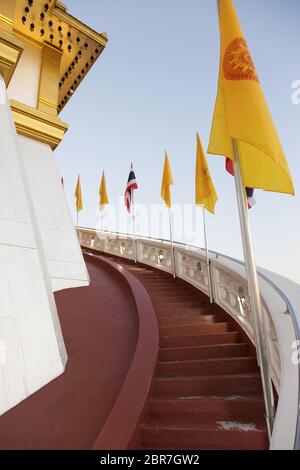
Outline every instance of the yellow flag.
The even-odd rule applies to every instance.
[[[213,214],[214,214],[216,202],[217,202],[218,198],[214,185],[211,178],[206,158],[200,139],[198,132],[197,135],[197,143],[196,166],[196,204],[203,207]]]
[[[165,202],[168,208],[171,208],[171,203],[170,186],[173,185],[173,180],[169,161],[167,153],[165,153],[165,157],[164,170],[162,182],[161,192],[161,196],[162,198]]]
[[[99,207],[100,211],[104,210],[105,206],[105,205],[109,204],[109,203],[106,186],[106,180],[104,170],[103,172],[100,187],[99,192],[100,200]]]
[[[235,11],[232,0],[218,0],[220,20],[221,52],[218,92],[213,120],[208,153],[222,155],[234,161],[232,138],[237,139],[241,168],[245,187],[254,188],[283,193],[294,194],[293,182],[281,144],[264,96],[254,64]]]
[[[82,194],[80,180],[80,174],[78,177],[75,193],[76,203],[76,208],[77,212],[80,212],[83,208],[82,198]]]

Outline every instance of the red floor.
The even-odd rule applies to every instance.
[[[110,272],[100,268],[99,264],[87,259],[87,264],[91,278],[91,287],[68,290],[55,294],[64,337],[69,357],[67,368],[64,374],[0,418],[0,449],[89,449],[100,431],[114,403],[131,362],[137,339],[137,332],[131,303],[117,277]]]

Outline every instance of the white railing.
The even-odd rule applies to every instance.
[[[292,345],[300,339],[299,319],[290,301],[275,283],[263,273],[260,273],[260,288],[263,306],[265,335],[273,383],[279,398],[270,449],[289,449],[300,448],[299,421],[299,365],[296,360],[292,361],[293,353]],[[244,265],[238,261],[220,254],[210,252],[210,265],[211,279],[214,302],[227,312],[241,327],[255,345],[247,283]],[[77,232],[80,243],[83,248],[91,248],[109,254],[128,259],[134,260],[137,253],[137,261],[172,274],[172,249],[170,241],[139,237],[135,240],[131,236],[109,232],[99,232],[92,229],[78,228]],[[176,276],[191,284],[209,296],[209,272],[207,268],[206,255],[205,251],[196,247],[174,243],[174,255]]]

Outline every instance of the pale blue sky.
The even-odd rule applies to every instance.
[[[159,203],[164,150],[168,150],[174,179],[173,202],[179,204],[188,204],[194,201],[195,134],[198,130],[206,149],[216,94],[219,62],[219,33],[215,0],[66,0],[70,13],[97,30],[108,32],[109,40],[106,50],[68,104],[61,116],[71,127],[55,154],[61,173],[64,177],[66,194],[75,220],[74,193],[77,174],[81,174],[84,203],[84,210],[80,215],[80,225],[95,227],[99,219],[96,214],[101,169],[106,171],[110,203],[116,205],[123,194],[131,161],[133,161],[140,189],[136,194],[136,201],[143,204]],[[300,120],[300,105],[291,104],[292,82],[300,79],[299,41],[300,0],[235,0],[235,4],[290,166],[297,194],[295,198],[287,196],[256,191],[257,204],[251,212],[251,217],[257,264],[300,282],[300,222],[299,218],[300,188],[299,128]],[[219,197],[215,216],[209,216],[208,223],[210,248],[241,259],[242,252],[233,180],[224,170],[224,158],[208,156],[209,165]],[[148,231],[137,227],[141,234]],[[151,235],[158,235],[154,227]],[[120,230],[126,229],[121,223]]]

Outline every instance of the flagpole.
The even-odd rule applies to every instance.
[[[131,190],[132,209],[133,224],[134,240],[134,255],[135,257],[134,262],[137,263],[137,251],[136,234],[135,218],[135,214],[134,197],[134,190]]]
[[[262,382],[266,411],[266,416],[269,438],[271,438],[274,422],[274,400],[268,354],[265,337],[263,317],[262,306],[259,287],[257,272],[254,255],[252,240],[244,187],[242,179],[237,141],[233,138],[233,145],[235,160],[235,182],[240,221],[245,263],[252,316],[252,320],[254,325],[256,347]]]
[[[104,234],[103,230],[104,226],[104,208],[100,206],[101,212],[101,247],[103,253],[104,251]]]
[[[172,223],[171,208],[168,209],[169,213],[169,222],[170,234],[171,252],[171,253],[172,273],[174,277],[175,279],[176,277],[175,259],[174,257],[174,247],[173,234]]]
[[[209,293],[210,303],[213,304],[213,295],[212,288],[211,273],[211,269],[209,255],[208,244],[207,237],[206,220],[206,216],[205,209],[204,207],[202,208],[203,220],[204,237],[205,245],[206,257],[207,269],[208,281]]]
[[[79,218],[79,213],[77,210],[77,226],[78,228]]]

